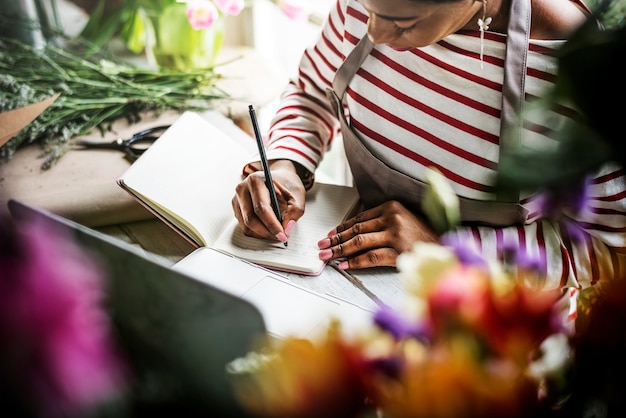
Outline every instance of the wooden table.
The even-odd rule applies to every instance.
[[[340,273],[328,264],[319,276],[307,276],[289,273],[281,273],[290,280],[299,285],[323,294],[328,294],[367,308],[374,309],[381,303],[394,307],[400,307],[404,298],[400,278],[395,269],[389,268],[379,268],[355,272],[345,275]],[[95,228],[99,231],[137,247],[148,258],[157,258],[171,265],[179,261],[195,249],[190,243],[157,218]]]

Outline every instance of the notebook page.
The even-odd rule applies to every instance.
[[[316,243],[332,229],[337,226],[354,207],[358,200],[358,196],[355,189],[344,186],[330,184],[318,183],[308,192],[304,216],[296,224],[291,233],[288,247],[277,241],[257,239],[245,236],[236,222],[232,223],[213,245],[213,247],[254,263],[278,269],[306,274],[318,275],[326,263],[318,258],[319,250]]]
[[[194,112],[186,112],[119,178],[119,183],[136,195],[155,211],[191,236],[198,245],[210,246],[213,242],[234,218],[230,203],[236,186],[241,180],[241,169],[252,154],[223,131]],[[199,239],[192,236],[199,235]]]

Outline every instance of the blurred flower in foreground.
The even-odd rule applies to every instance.
[[[398,264],[408,296],[405,309],[382,308],[373,315],[372,326],[349,338],[339,332],[341,324],[324,339],[317,341],[286,340],[267,352],[264,360],[239,370],[234,381],[243,404],[262,416],[283,417],[334,416],[355,417],[378,412],[388,418],[487,417],[517,417],[532,416],[552,406],[553,396],[545,382],[552,382],[567,369],[568,363],[553,360],[563,355],[563,345],[543,343],[547,341],[568,341],[558,304],[562,292],[538,292],[527,287],[501,263],[482,260],[472,251],[435,244],[418,243],[412,251],[399,256]]]
[[[90,410],[118,396],[124,388],[124,373],[111,338],[110,324],[105,312],[101,310],[103,278],[95,262],[68,237],[44,223],[27,222],[13,223],[0,218],[0,342],[0,386],[5,385],[13,392],[13,396],[3,392],[0,396],[30,415],[47,417],[64,416],[85,416]]]
[[[585,289],[581,293],[579,302],[580,314],[577,324],[577,332],[573,339],[573,347],[576,357],[572,393],[565,416],[584,416],[578,411],[591,410],[606,412],[595,416],[616,417],[626,416],[626,379],[626,363],[623,359],[626,352],[626,335],[623,330],[626,319],[626,272],[622,271],[620,277]]]
[[[344,418],[355,416],[363,407],[365,393],[360,381],[358,364],[360,360],[356,348],[339,339],[337,332],[331,329],[326,340],[319,345],[315,345],[307,340],[292,338],[285,339],[276,350],[265,356],[252,353],[246,358],[233,363],[231,370],[235,376],[236,392],[244,405],[257,416],[264,417],[317,418]]]

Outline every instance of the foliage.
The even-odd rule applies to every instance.
[[[118,118],[126,118],[132,122],[137,121],[144,112],[160,112],[167,109],[209,109],[213,100],[229,97],[215,85],[220,78],[213,70],[189,72],[173,70],[139,68],[99,55],[95,55],[77,42],[71,43],[69,48],[62,48],[49,43],[42,51],[12,39],[0,40],[0,111],[10,110],[45,99],[57,93],[61,93],[60,97],[33,122],[0,148],[0,164],[9,160],[18,147],[24,144],[37,142],[41,144],[47,157],[41,168],[47,169],[55,163],[67,149],[69,140],[74,136],[86,134],[97,126],[103,132]]]
[[[626,1],[622,0],[587,0],[586,2],[592,10],[596,11],[597,15],[604,26],[608,28],[613,28],[623,26],[626,22]]]

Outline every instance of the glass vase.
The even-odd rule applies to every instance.
[[[214,65],[216,57],[222,45],[224,29],[222,19],[218,19],[211,27],[197,30],[192,27],[186,15],[186,5],[182,3],[176,3],[166,7],[159,11],[143,11],[146,37],[146,54],[149,61],[157,67],[189,71],[209,69]]]

